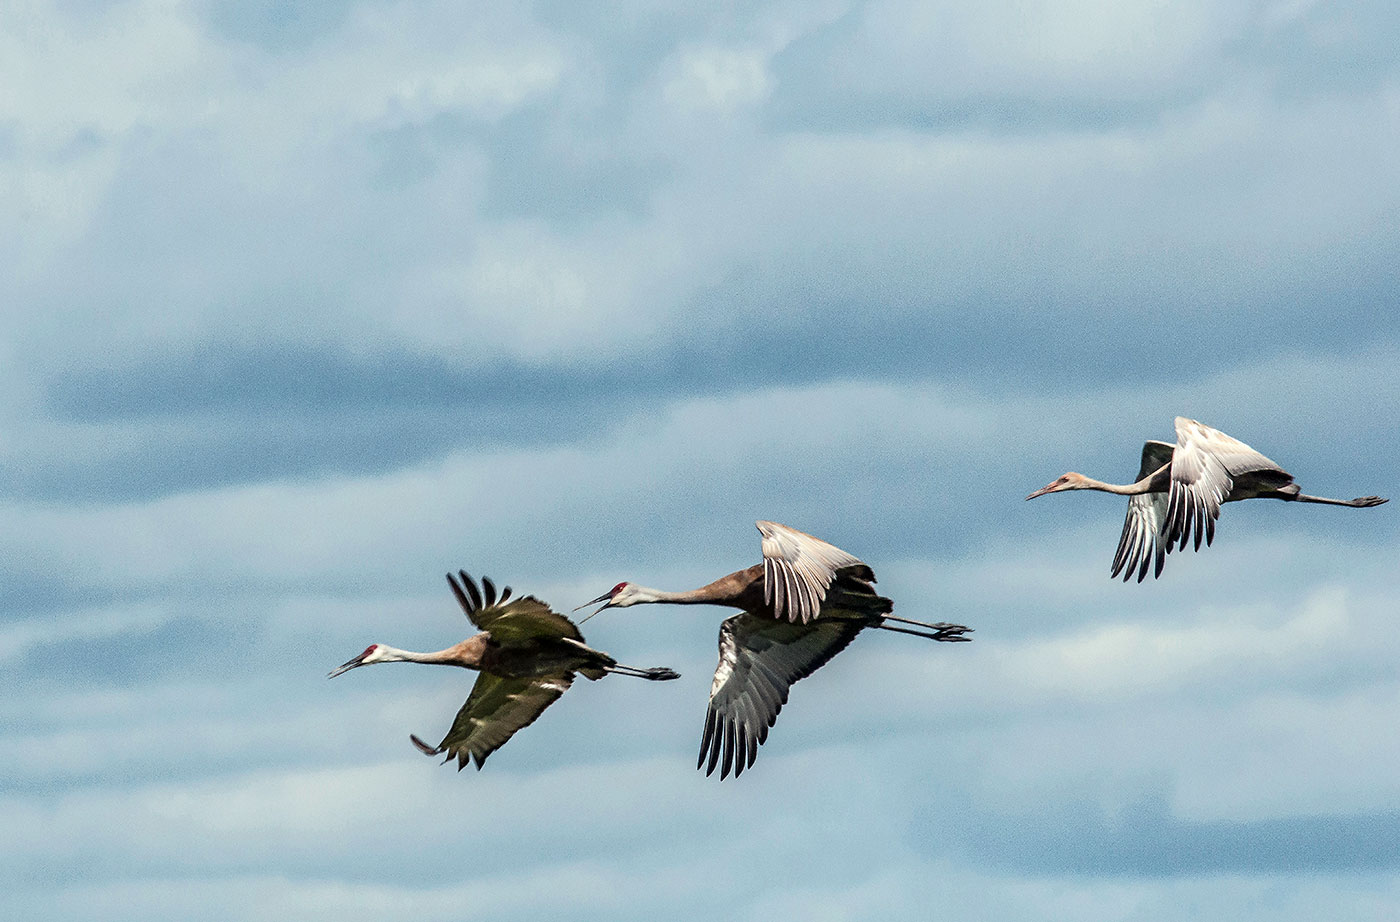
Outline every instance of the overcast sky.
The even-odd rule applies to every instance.
[[[1185,0],[1177,3],[788,0],[704,4],[214,0],[12,0],[0,7],[0,850],[0,907],[9,918],[117,920],[1024,920],[1393,920],[1400,911],[1400,526],[1396,511],[1253,503],[1227,508],[1210,551],[1174,555],[1156,583],[1108,580],[1125,503],[1100,493],[1021,499],[1068,469],[1127,482],[1146,438],[1169,439],[1179,413],[1248,441],[1322,496],[1400,495],[1400,9],[1384,0]],[[584,681],[476,772],[436,767],[407,742],[444,733],[472,680],[456,670],[389,665],[326,682],[325,673],[372,642],[436,650],[469,633],[441,575],[458,566],[570,608],[623,580],[686,589],[758,560],[757,517],[812,531],[868,561],[903,615],[972,624],[977,642],[955,647],[874,631],[798,687],[750,773],[722,782],[693,771],[722,610],[647,608],[610,612],[585,626],[589,641],[631,664],[676,666],[679,682]]]

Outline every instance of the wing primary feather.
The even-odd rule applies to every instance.
[[[717,713],[716,718],[716,736],[711,742],[708,761],[705,773],[707,777],[712,775],[718,763],[721,747],[720,735],[722,735],[723,729],[723,719]]]
[[[703,766],[712,741],[714,737],[716,717],[716,712],[714,707],[708,708],[696,769],[698,770]]]
[[[461,578],[465,589],[471,598],[476,609],[483,607],[480,593],[474,581],[463,571],[459,569],[459,575]]]
[[[727,778],[732,768],[735,745],[735,724],[732,714],[725,723],[724,750],[721,762],[721,780]]]
[[[797,577],[786,568],[781,568],[785,585],[786,605],[786,619],[792,622],[801,621],[805,623],[805,612],[803,607],[804,599],[797,585]]]
[[[1123,532],[1120,537],[1120,541],[1115,553],[1111,569],[1111,577],[1117,577],[1125,560],[1130,531],[1130,523],[1125,521]]]
[[[452,574],[448,573],[446,576],[453,593],[464,612],[469,617],[474,613],[474,609],[470,601]]]
[[[485,597],[485,607],[489,607],[497,603],[496,588],[493,582],[487,577],[483,576],[481,580],[481,584]]]
[[[1191,508],[1191,496],[1185,487],[1178,487],[1180,494],[1180,500],[1177,511],[1178,517],[1173,523],[1175,544],[1178,550],[1184,549],[1189,540],[1190,525],[1193,519],[1193,514]]]

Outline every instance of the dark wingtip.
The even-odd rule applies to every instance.
[[[454,596],[465,613],[469,618],[474,614],[475,610],[469,598],[453,574],[449,572],[446,577]]]
[[[415,735],[411,733],[410,739],[416,748],[425,755],[430,757],[439,754],[441,750],[428,745]]]
[[[474,609],[478,610],[483,607],[481,594],[475,583],[469,575],[463,570],[459,570],[458,573],[462,581],[463,586],[474,605]]]

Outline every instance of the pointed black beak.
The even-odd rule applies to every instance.
[[[611,592],[605,593],[596,598],[581,605],[571,611],[576,611],[601,602],[610,601],[611,597]]]
[[[582,625],[602,611],[611,607],[611,592],[602,595],[573,609],[575,612],[581,609],[600,602],[605,603],[598,609],[579,620],[578,624]]]
[[[362,653],[333,670],[328,674],[327,678],[333,678],[359,666],[364,665],[363,661],[366,654]]]

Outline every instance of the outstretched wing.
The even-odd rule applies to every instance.
[[[1163,530],[1168,501],[1166,492],[1131,495],[1122,533],[1111,571],[1111,577],[1116,577],[1122,570],[1124,582],[1128,581],[1136,569],[1138,582],[1143,581],[1150,565],[1154,565],[1154,578],[1160,576],[1170,544]],[[1151,440],[1144,444],[1141,465],[1137,480],[1144,479],[1172,461],[1174,446],[1168,443]]]
[[[1282,483],[1292,479],[1278,465],[1246,444],[1193,420],[1177,416],[1175,423],[1178,440],[1173,452],[1170,485],[1165,516],[1166,543],[1184,549],[1194,530],[1194,549],[1199,550],[1203,535],[1207,545],[1211,544],[1221,504],[1229,497],[1236,478],[1243,474],[1262,471],[1276,471]]]
[[[507,587],[498,600],[492,581],[483,577],[481,591],[465,572],[458,570],[458,578],[449,573],[447,579],[457,600],[473,624],[482,630],[490,632],[493,641],[503,646],[516,646],[543,638],[567,638],[582,641],[582,636],[575,624],[565,616],[551,610],[547,604],[532,596],[523,597],[507,602],[511,589]]]
[[[459,771],[471,760],[479,771],[488,756],[506,742],[519,730],[535,721],[541,713],[570,687],[573,677],[568,673],[557,676],[528,678],[504,678],[488,673],[480,673],[467,700],[458,713],[450,730],[436,748],[430,747],[415,736],[410,737],[420,750],[429,755],[447,753],[447,761],[456,758]]]
[[[722,622],[719,638],[719,662],[713,681],[697,767],[705,766],[709,776],[719,764],[723,780],[732,770],[736,777],[756,759],[757,749],[765,740],[787,698],[790,686],[818,669],[848,645],[873,619],[828,616],[803,625],[745,612]]]
[[[764,559],[764,601],[772,605],[775,618],[806,623],[817,617],[832,581],[839,573],[846,572],[868,582],[876,581],[872,570],[856,557],[818,538],[780,524],[768,521],[757,521],[756,525],[762,537],[762,551]]]

